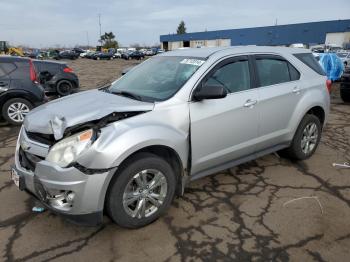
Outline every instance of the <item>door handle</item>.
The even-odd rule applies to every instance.
[[[299,94],[301,90],[299,87],[294,87],[292,91],[294,93]]]
[[[257,100],[253,100],[249,99],[245,102],[244,107],[253,107],[257,102]]]
[[[8,85],[8,83],[2,82],[0,82],[0,87],[4,87]]]

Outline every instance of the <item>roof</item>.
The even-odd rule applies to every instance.
[[[303,53],[310,52],[309,50],[301,48],[278,47],[266,46],[234,46],[230,47],[211,47],[195,48],[179,49],[172,51],[167,52],[157,55],[160,56],[177,56],[190,57],[207,58],[215,53],[223,52],[224,50],[225,54],[230,53],[234,54],[237,53]]]
[[[163,42],[185,41],[198,40],[227,39],[231,39],[231,45],[284,45],[296,43],[303,43],[314,44],[325,43],[325,40],[327,33],[341,32],[350,32],[350,19],[346,20],[338,20],[303,23],[261,27],[221,30],[214,31],[198,32],[182,34],[176,34],[160,35],[160,41]]]
[[[25,57],[12,56],[8,55],[0,55],[0,61],[5,62],[3,61],[17,62],[21,62],[29,60],[29,58]]]

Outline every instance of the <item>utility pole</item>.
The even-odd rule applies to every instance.
[[[99,37],[99,41],[102,45],[101,35],[102,37],[101,30],[101,14],[98,14],[99,22],[99,35],[100,39]]]
[[[90,45],[89,42],[89,36],[88,31],[86,31],[87,43],[88,49]]]

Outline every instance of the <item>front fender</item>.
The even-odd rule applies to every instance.
[[[131,128],[119,121],[118,125],[111,125],[102,129],[99,137],[97,140],[89,150],[76,161],[85,167],[94,169],[115,167],[120,165],[128,156],[146,147],[159,145],[168,147],[174,150],[178,155],[182,163],[182,166],[186,167],[187,163],[189,148],[188,137],[188,133],[177,130],[169,126],[158,124],[144,125]]]

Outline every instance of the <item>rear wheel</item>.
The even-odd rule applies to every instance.
[[[140,153],[130,158],[111,183],[109,191],[106,200],[107,211],[114,222],[124,227],[131,228],[138,228],[150,224],[161,216],[169,207],[174,197],[176,181],[174,172],[169,164],[163,159],[150,153]]]
[[[5,120],[9,123],[13,125],[19,125],[23,123],[25,117],[33,107],[31,103],[28,101],[24,99],[20,98],[15,98],[11,99],[5,103],[2,109],[2,114]]]
[[[66,80],[62,80],[57,83],[56,89],[57,93],[61,96],[65,96],[71,94],[73,87],[72,83],[70,81]]]
[[[316,149],[319,143],[321,136],[321,132],[322,132],[320,120],[314,115],[308,114],[304,116],[304,117],[300,123],[292,141],[290,147],[284,150],[280,151],[281,155],[294,159],[299,160],[303,160],[308,158],[312,156]]]

